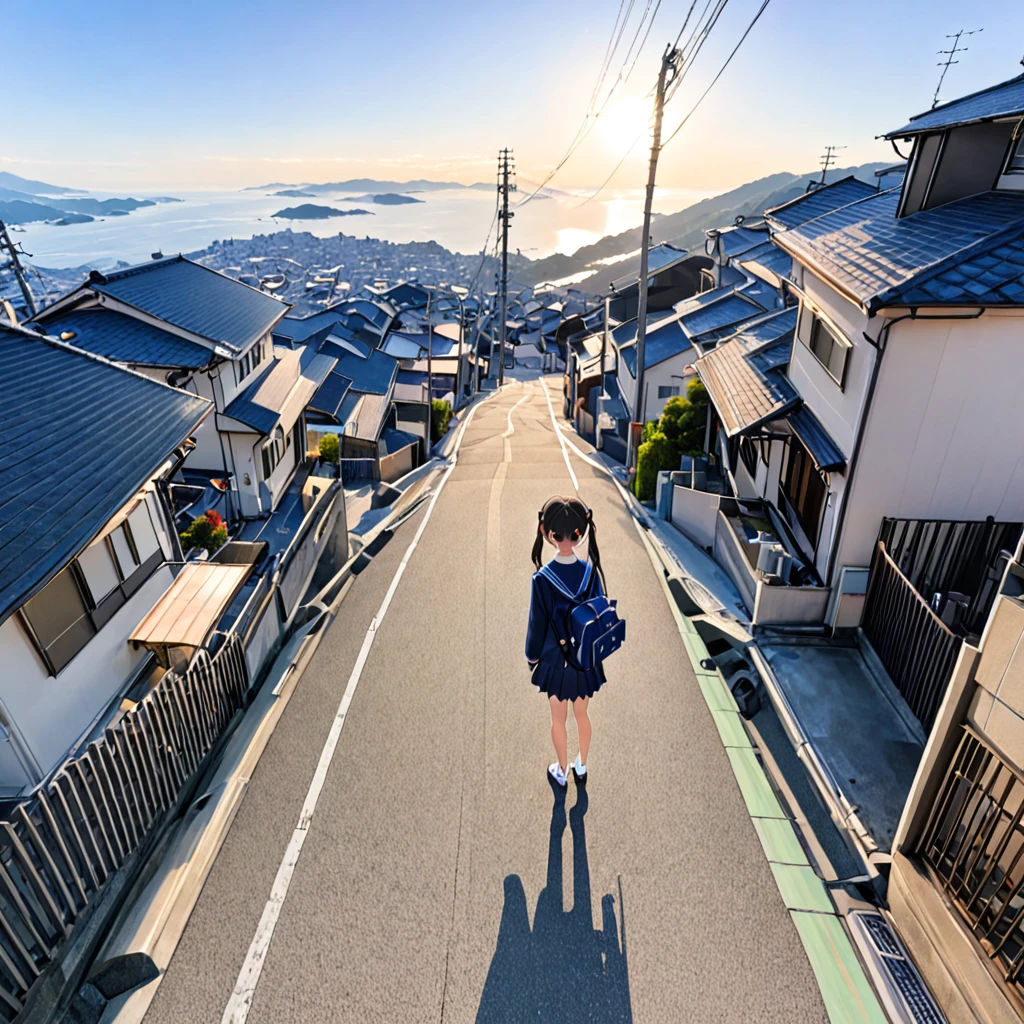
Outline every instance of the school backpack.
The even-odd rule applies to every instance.
[[[625,621],[616,614],[616,601],[599,594],[589,597],[580,597],[592,590],[593,568],[588,560],[583,579],[577,592],[573,594],[548,566],[544,566],[540,571],[551,584],[570,601],[560,636],[557,628],[556,634],[567,665],[581,671],[591,671],[622,646],[625,638]]]

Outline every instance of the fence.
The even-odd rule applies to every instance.
[[[923,857],[992,960],[997,962],[1004,978],[1023,996],[1021,973],[1024,963],[1024,826],[1024,777],[1004,761],[968,726],[963,726],[963,733],[933,809],[921,851]]]
[[[889,555],[883,542],[879,540],[873,561],[865,606],[862,628],[893,681],[926,730],[930,730],[951,677],[962,640],[943,623]]]
[[[184,674],[169,673],[98,740],[60,768],[51,781],[30,798],[15,805],[0,823],[0,1021],[12,1021],[20,1010],[26,994],[70,934],[77,918],[91,905],[109,877],[142,846],[202,766],[203,761],[242,704],[249,684],[243,642],[232,634],[214,657],[200,649]]]
[[[914,588],[928,601],[937,593],[947,595],[954,592],[963,594],[969,599],[960,622],[963,631],[980,634],[984,627],[1000,578],[998,559],[1002,551],[1012,557],[1024,525],[1018,522],[974,521],[907,520],[885,518],[882,522],[879,538],[896,565]]]

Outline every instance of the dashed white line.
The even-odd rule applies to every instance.
[[[424,517],[393,578],[381,606],[368,628],[310,784],[298,820],[274,881],[271,892],[222,1019],[222,1024],[245,1024],[285,899],[341,734],[352,699],[377,633],[411,557],[423,534],[439,497],[456,465],[463,436],[478,406],[474,406],[469,412],[456,440],[451,463],[445,472],[430,502]]]

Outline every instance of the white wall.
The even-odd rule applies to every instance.
[[[856,472],[838,564],[868,565],[882,517],[981,520],[992,514],[997,520],[1024,521],[1024,451],[1020,422],[1021,396],[1024,392],[1024,364],[1020,351],[1024,314],[1009,310],[1002,312],[987,311],[979,320],[943,321],[904,321],[891,328]]]
[[[65,668],[57,677],[51,677],[16,614],[0,624],[0,662],[5,667],[0,679],[0,698],[44,773],[57,766],[68,750],[120,690],[148,652],[132,650],[126,639],[173,581],[172,569],[161,566],[118,611]],[[0,777],[0,786],[15,784],[19,781]]]
[[[254,447],[261,441],[260,435],[254,433],[240,433],[232,432],[223,434],[225,444],[230,450],[235,469],[236,496],[242,517],[253,517],[259,515],[262,510],[259,485],[262,465],[257,472],[256,459],[261,457],[254,453]]]

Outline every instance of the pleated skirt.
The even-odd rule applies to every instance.
[[[599,665],[590,671],[580,671],[567,665],[559,652],[555,658],[542,658],[531,672],[531,682],[543,693],[550,697],[555,697],[560,701],[591,697],[606,681],[603,666]]]

